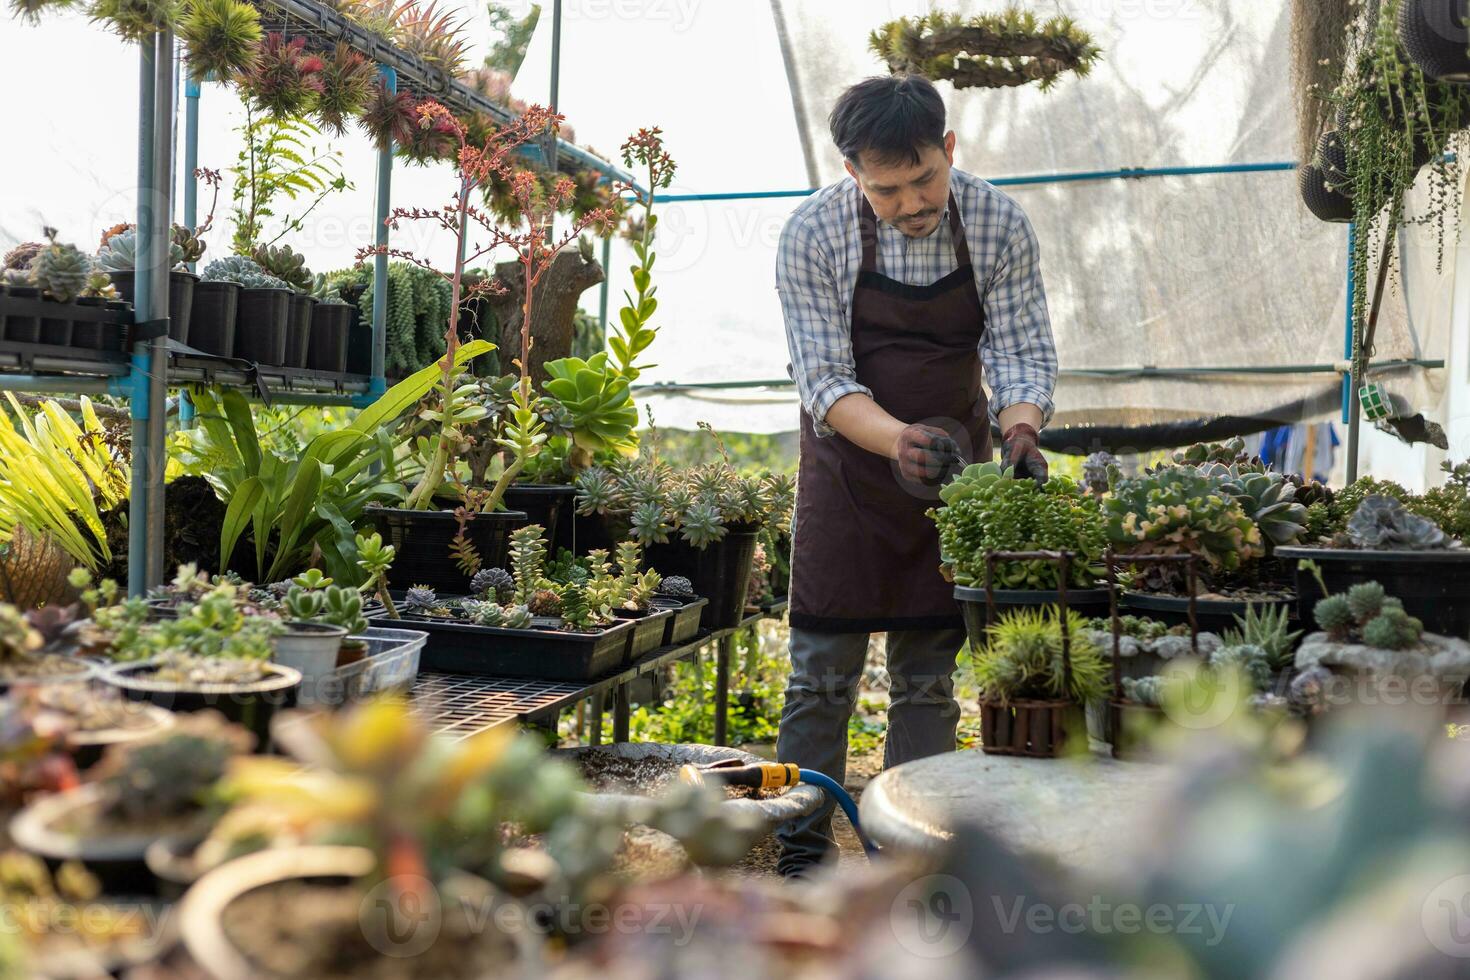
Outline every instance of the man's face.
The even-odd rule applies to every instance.
[[[947,202],[955,139],[954,131],[946,133],[943,147],[929,145],[921,148],[918,163],[901,160],[877,160],[869,153],[859,154],[858,166],[846,161],[847,170],[859,184],[879,220],[896,228],[906,236],[916,238],[928,236],[936,229]]]

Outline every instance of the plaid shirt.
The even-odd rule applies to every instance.
[[[779,239],[776,286],[782,303],[791,362],[788,369],[818,435],[834,434],[824,420],[831,405],[848,393],[872,391],[856,381],[850,334],[852,297],[862,261],[858,211],[861,192],[854,180],[846,179],[811,194],[790,216]],[[959,206],[988,326],[978,348],[991,392],[991,416],[1016,403],[1036,404],[1049,420],[1057,374],[1057,360],[1039,265],[1039,247],[1029,221],[1016,202],[978,177],[952,169],[951,189]],[[877,263],[880,273],[909,285],[930,285],[957,268],[946,211],[936,231],[924,239],[910,239],[892,226],[879,222]]]

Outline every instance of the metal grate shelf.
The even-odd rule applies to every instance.
[[[566,706],[585,695],[586,686],[579,683],[426,672],[419,675],[411,695],[414,708],[437,733],[461,740],[502,724],[513,723],[533,714]]]

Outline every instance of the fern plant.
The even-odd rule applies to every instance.
[[[284,235],[301,229],[309,216],[331,192],[353,189],[343,171],[340,151],[315,149],[315,141],[321,134],[318,128],[304,119],[291,117],[277,118],[264,114],[247,102],[244,122],[238,131],[243,141],[232,175],[233,252],[238,255],[252,255],[259,247],[275,245]],[[282,200],[305,205],[299,214],[276,213]],[[279,230],[267,238],[267,227],[277,221]]]

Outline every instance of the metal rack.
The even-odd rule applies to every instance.
[[[717,643],[714,744],[725,745],[728,719],[728,688],[735,633],[765,618],[780,618],[786,607],[782,601],[745,617],[737,627],[703,632],[687,642],[656,650],[637,662],[590,683],[582,683],[429,672],[421,673],[411,695],[416,710],[425,717],[436,732],[459,740],[507,724],[527,724],[554,729],[561,711],[589,698],[593,707],[592,745],[601,743],[601,719],[607,694],[613,695],[613,741],[627,741],[630,711],[629,688],[634,681],[672,663],[695,656],[703,647]]]
[[[165,424],[168,386],[197,384],[234,385],[280,403],[368,405],[385,392],[384,359],[387,296],[387,256],[375,259],[372,371],[369,375],[340,375],[283,368],[246,369],[234,363],[169,351],[167,335],[169,276],[168,250],[172,221],[174,88],[177,63],[174,33],[165,30],[140,43],[137,173],[137,254],[133,319],[138,340],[127,353],[104,355],[43,345],[0,352],[0,390],[109,395],[128,399],[132,421],[132,477],[129,508],[128,591],[135,596],[163,580],[163,477],[166,463]],[[482,112],[503,123],[515,117],[509,110],[315,0],[253,0],[266,30],[307,37],[309,46],[324,48],[344,41],[378,65],[388,88],[435,98],[459,113]],[[184,87],[182,163],[185,174],[182,221],[191,228],[198,225],[196,168],[201,85],[191,82]],[[377,245],[387,245],[393,152],[378,153],[375,218]],[[556,140],[556,165],[596,169],[607,178],[633,183],[630,174],[563,140]],[[178,401],[181,423],[192,419],[192,407],[185,391]],[[528,153],[552,156],[548,148],[531,148]],[[559,37],[560,0],[554,2]],[[554,52],[553,77],[559,66],[559,52]]]

